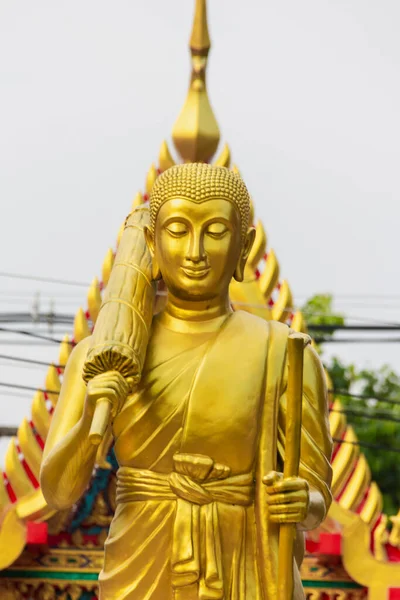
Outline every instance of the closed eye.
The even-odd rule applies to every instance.
[[[206,235],[215,239],[219,239],[223,237],[228,231],[228,228],[222,223],[221,223],[216,222],[209,225],[206,230]]]
[[[186,225],[184,223],[178,222],[171,222],[166,228],[167,232],[173,237],[182,237],[188,233],[188,229]]]

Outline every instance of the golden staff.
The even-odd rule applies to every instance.
[[[303,380],[304,347],[311,341],[307,336],[297,333],[291,333],[288,338],[288,381],[285,442],[284,479],[298,476],[299,470],[301,438],[302,408]],[[293,563],[293,555],[296,532],[296,524],[280,524],[278,563],[278,600],[292,600],[294,588]]]

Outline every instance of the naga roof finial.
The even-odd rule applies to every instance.
[[[208,29],[206,0],[196,0],[194,20],[190,42],[190,46],[192,69],[189,91],[183,108],[173,129],[172,135],[175,146],[180,155],[185,162],[206,162],[210,160],[217,149],[220,137],[220,131],[210,104],[206,87],[206,70],[208,55],[211,46]]]

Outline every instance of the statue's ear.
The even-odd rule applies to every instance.
[[[152,230],[149,226],[145,225],[144,228],[144,234],[147,246],[152,258],[152,277],[154,281],[160,280],[162,277],[162,275],[157,262],[155,255],[155,250],[154,235]]]
[[[234,273],[234,277],[238,282],[242,282],[244,278],[244,274],[245,266],[255,240],[256,231],[254,227],[250,227],[247,232],[245,240],[243,244],[236,268]]]

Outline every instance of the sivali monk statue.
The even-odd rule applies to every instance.
[[[304,362],[300,399],[302,408],[297,450],[300,454],[298,476],[283,477],[290,444],[287,436],[290,426],[288,379],[288,343],[291,333],[286,325],[230,309],[229,286],[232,278],[242,281],[255,230],[249,226],[250,198],[242,177],[226,168],[197,163],[174,166],[160,175],[153,186],[149,207],[136,210],[128,218],[94,334],[76,346],[68,362],[60,396],[48,435],[41,475],[42,490],[49,505],[61,510],[74,504],[85,491],[95,465],[97,442],[111,431],[119,467],[117,475],[117,506],[105,547],[104,565],[99,582],[101,600],[274,600],[281,598],[278,581],[281,557],[279,531],[288,526],[296,531],[293,554],[286,552],[294,585],[287,598],[304,599],[299,573],[304,547],[302,531],[318,527],[330,506],[331,444],[327,414],[327,397],[323,370],[316,352],[301,339]],[[154,310],[156,288],[160,279],[167,291],[160,311]]]

